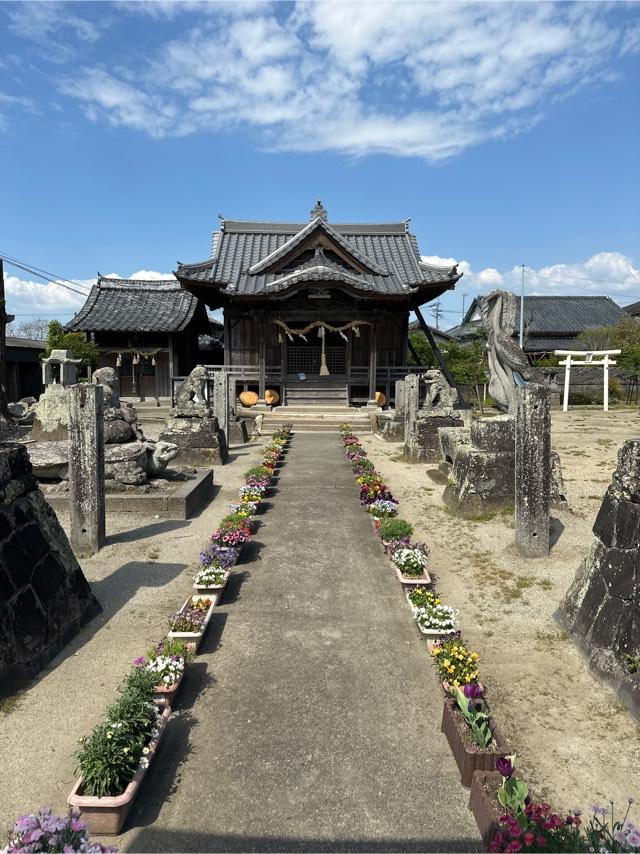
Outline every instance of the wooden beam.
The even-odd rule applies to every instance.
[[[417,306],[414,310],[421,327],[427,338],[442,372],[452,388],[457,388],[456,383],[438,347],[430,328],[426,323],[418,307]]]

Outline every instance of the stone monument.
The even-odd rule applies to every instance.
[[[77,555],[91,555],[100,550],[105,543],[105,473],[104,450],[103,387],[99,384],[78,384],[69,388],[70,408],[69,437],[69,480],[70,534],[72,547]]]
[[[105,478],[110,486],[116,483],[126,486],[143,486],[148,480],[160,474],[178,454],[178,446],[166,441],[154,442],[146,439],[138,424],[136,410],[131,404],[122,407],[118,392],[119,382],[116,370],[107,366],[93,372],[93,383],[99,385],[103,393],[103,429]],[[34,473],[42,480],[65,480],[69,478],[69,440],[39,441],[28,446]],[[69,422],[69,399],[67,390],[65,398],[65,419]]]
[[[592,668],[615,688],[623,701],[640,717],[640,438],[625,441],[618,453],[618,464],[604,498],[593,528],[595,538],[588,555],[579,566],[574,580],[556,614],[556,619],[571,635],[587,657]]]
[[[551,427],[550,394],[548,389],[536,383],[531,383],[519,389],[515,422],[515,536],[516,546],[521,554],[527,557],[548,557],[550,542],[549,515],[551,476]]]
[[[42,441],[54,441],[68,439],[69,410],[68,393],[68,387],[76,383],[78,366],[82,363],[80,359],[74,359],[70,350],[52,350],[51,355],[42,361],[42,373],[45,389],[39,400],[34,407],[36,415],[33,422],[32,439]]]
[[[0,450],[0,694],[12,692],[26,683],[65,647],[85,623],[92,619],[101,609],[86,580],[55,514],[44,498],[32,473],[26,448],[18,444],[5,444]]]
[[[177,389],[175,406],[170,410],[166,428],[160,435],[160,440],[172,443],[179,449],[180,461],[193,466],[207,466],[224,463],[228,457],[227,441],[224,433],[219,427],[218,420],[213,413],[206,398],[206,391],[208,380],[207,370],[202,366],[197,366]]]
[[[445,427],[463,427],[463,421],[454,411],[454,407],[458,402],[458,391],[451,387],[440,370],[428,370],[421,375],[409,375],[405,381],[405,420],[406,426],[404,451],[403,456],[406,461],[415,463],[438,462],[440,455],[438,429]],[[422,380],[427,384],[427,392],[423,404],[419,407],[419,384]]]
[[[395,383],[395,404],[394,409],[387,412],[380,413],[375,416],[378,432],[381,438],[386,441],[393,442],[405,441],[405,415],[406,411],[405,400],[405,380],[397,380]]]

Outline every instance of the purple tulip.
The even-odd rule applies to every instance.
[[[470,700],[479,700],[482,696],[482,691],[479,685],[475,683],[469,683],[464,685],[463,692],[465,697]]]
[[[496,761],[496,769],[503,777],[508,778],[512,776],[513,770],[513,766],[511,762],[508,758],[498,758]]]

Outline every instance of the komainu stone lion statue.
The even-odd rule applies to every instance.
[[[208,380],[207,369],[203,366],[196,366],[178,388],[175,400],[176,409],[187,410],[193,407],[208,406],[205,394],[205,390]]]

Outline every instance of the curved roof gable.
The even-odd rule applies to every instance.
[[[64,327],[68,331],[168,332],[182,331],[192,321],[198,307],[198,299],[183,288],[177,280],[128,280],[99,277],[80,312]]]
[[[308,239],[312,239],[317,232],[323,232],[327,237],[330,243],[336,244],[352,261],[357,271],[360,266],[365,268],[366,272],[382,275],[389,275],[388,271],[356,246],[353,242],[344,237],[322,218],[318,216],[312,220],[292,237],[257,263],[250,267],[248,273],[252,275],[273,271],[273,268],[284,264],[295,254],[295,250]]]

